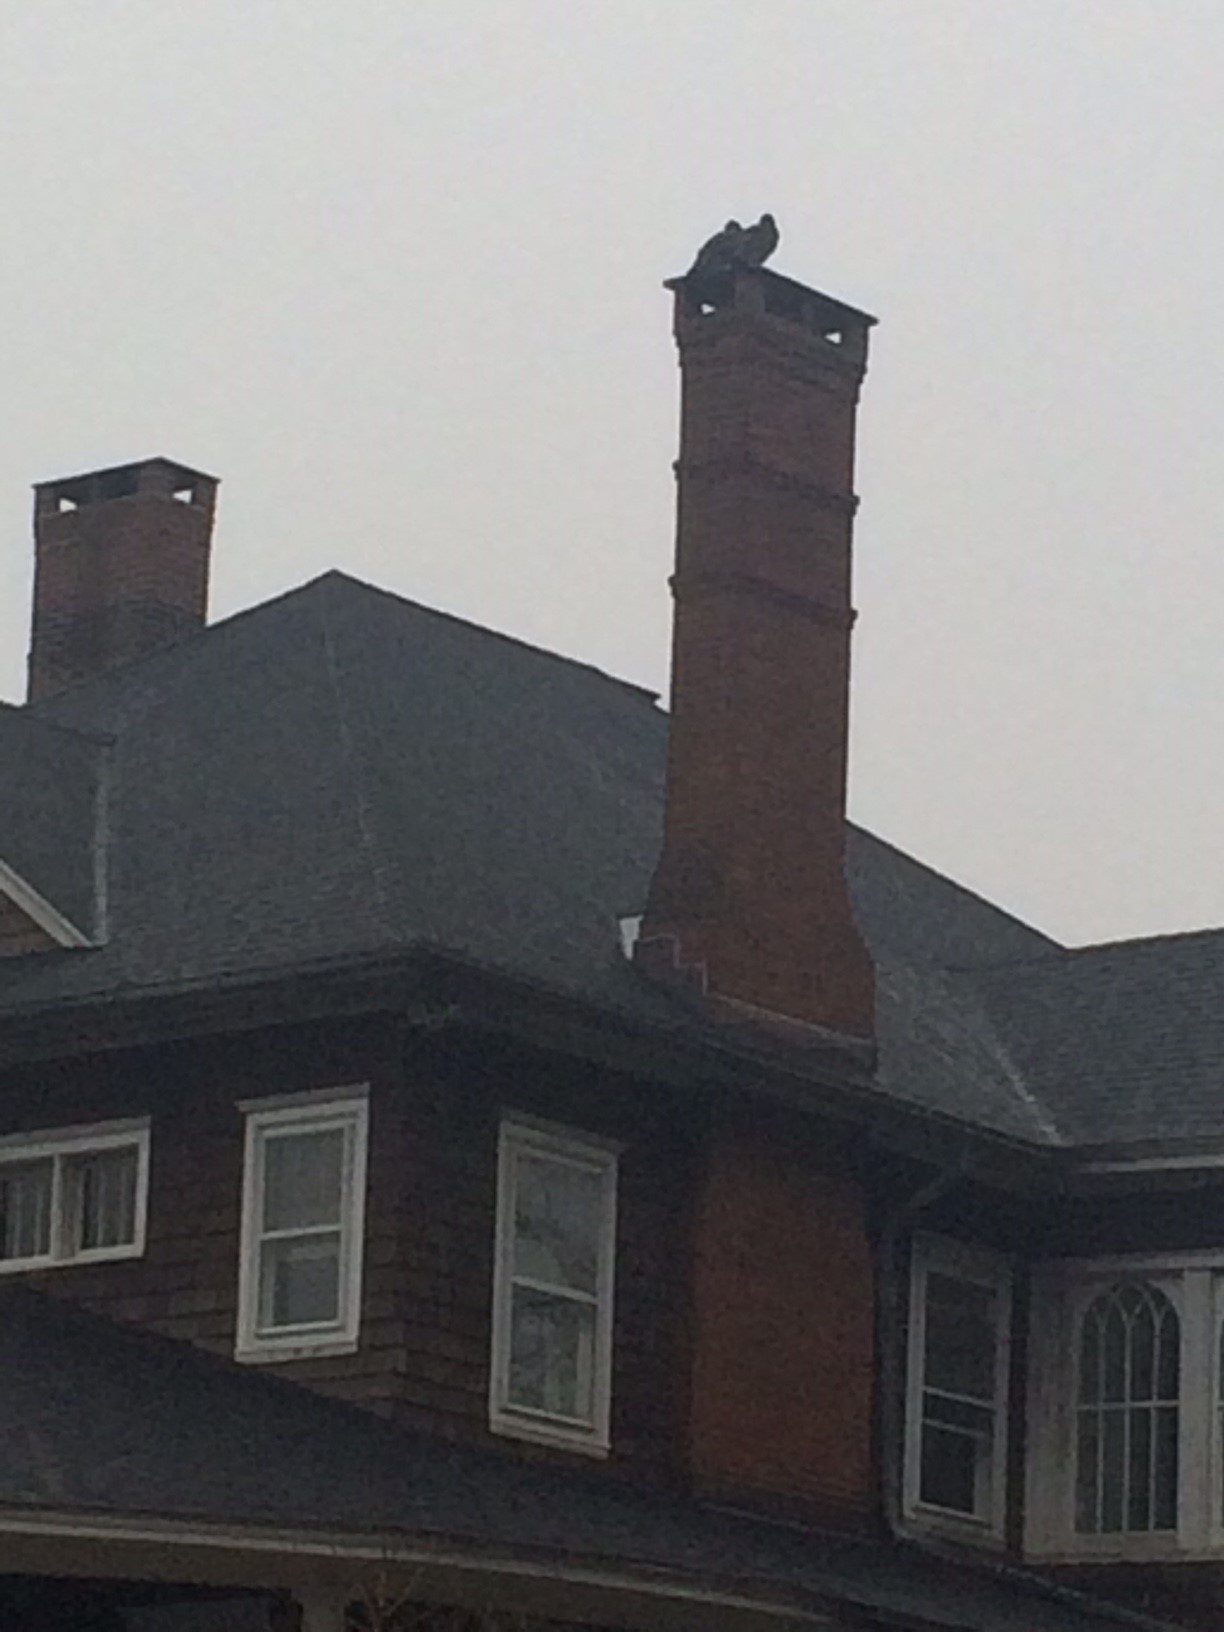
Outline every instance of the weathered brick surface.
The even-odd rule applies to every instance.
[[[866,1517],[876,1510],[873,1456],[874,1276],[861,1191],[832,1150],[800,1126],[755,1127],[730,1118],[710,1133],[694,1219],[692,1288],[693,1368],[689,1455],[695,1478],[714,1490],[793,1499],[824,1514]]]
[[[137,659],[204,626],[216,483],[200,477],[190,504],[174,497],[170,469],[156,461],[133,469],[137,490],[118,497],[99,497],[68,511],[57,510],[53,490],[40,488],[35,513],[35,573],[29,693],[33,700],[115,665]]]
[[[856,410],[866,346],[837,346],[805,326],[738,304],[704,316],[688,312],[680,295],[677,326],[682,382],[671,726],[664,850],[650,893],[642,936],[674,939],[681,964],[703,964],[711,992],[805,1021],[866,1035],[872,1027],[874,975],[852,915],[844,872],[853,460]]]

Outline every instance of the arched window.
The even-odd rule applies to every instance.
[[[1085,1535],[1169,1531],[1177,1529],[1180,1345],[1178,1316],[1167,1295],[1147,1282],[1118,1283],[1096,1297],[1085,1311],[1080,1336],[1077,1418],[1076,1530]]]

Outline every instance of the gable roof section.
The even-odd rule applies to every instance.
[[[104,877],[108,739],[95,733],[67,729],[36,717],[29,711],[0,704],[0,892],[57,946],[84,946],[101,931],[105,892]]]
[[[492,1559],[598,1565],[648,1593],[668,1581],[741,1590],[767,1602],[851,1605],[891,1625],[988,1626],[1000,1632],[1086,1632],[1158,1624],[1048,1585],[1020,1571],[941,1562],[910,1545],[817,1533],[740,1516],[694,1500],[633,1488],[590,1471],[554,1467],[408,1430],[275,1377],[234,1366],[177,1342],[122,1327],[12,1282],[0,1290],[0,1527],[26,1516],[168,1522],[208,1522],[241,1533],[302,1528],[342,1550],[344,1538],[404,1538],[458,1544]]]
[[[265,972],[427,948],[638,1020],[688,1025],[684,1013],[638,977],[620,953],[617,919],[641,911],[661,838],[667,720],[648,691],[333,573],[171,648],[26,709],[0,712],[72,744],[109,739],[108,941],[79,959],[11,959],[0,966],[0,1011],[241,980]],[[1075,1044],[1065,1025],[1109,1047],[1108,959],[1091,979],[1088,962],[870,834],[851,828],[847,866],[860,921],[880,968],[878,1093],[915,1108],[1041,1147],[1097,1137],[1097,1124],[1128,1126],[1078,1068],[1063,1072]],[[1185,1005],[1159,1020],[1166,1029],[1187,1024]],[[1134,1077],[1135,1119],[1146,1088]]]
[[[975,970],[954,978],[954,985],[977,996],[999,1041],[1070,1143],[1106,1147],[1166,1147],[1182,1142],[1224,1148],[1224,929],[1085,947],[1033,962]]]
[[[15,956],[30,952],[52,951],[59,947],[87,945],[85,938],[42,897],[5,863],[0,862],[0,957]]]

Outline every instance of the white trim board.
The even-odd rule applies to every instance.
[[[87,947],[93,943],[47,900],[0,858],[0,893],[8,899],[39,928],[52,937],[60,946],[75,948]]]

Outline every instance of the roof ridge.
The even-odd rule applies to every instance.
[[[175,641],[64,686],[46,699],[49,704],[178,652],[243,619],[255,617],[295,597],[305,595],[328,583],[341,583],[471,631],[587,673],[653,705],[659,701],[660,692],[609,673],[591,664],[415,599],[401,593],[370,582],[340,568],[331,567],[313,577],[248,606],[241,607],[223,617],[203,624],[200,628]],[[0,704],[21,714],[32,705]],[[42,719],[41,713],[31,713],[30,718]]]
[[[658,702],[661,694],[653,689],[610,673],[592,664],[527,640],[522,637],[477,622],[471,619],[422,602],[400,592],[358,577],[340,568],[331,568],[310,583],[318,583],[328,579],[338,579],[378,596],[479,634],[577,669],[638,696],[652,704]]]
[[[973,973],[973,966],[966,970],[930,966],[922,971],[924,977],[955,988],[958,1001],[971,1004],[973,1016],[980,1030],[981,1039],[988,1042],[1003,1070],[1014,1100],[1044,1137],[1046,1147],[1067,1148],[1070,1143],[1050,1108],[1028,1085],[1025,1073],[1018,1063],[983,999],[983,994],[976,990],[970,981],[952,978]],[[974,1121],[971,1126],[980,1127],[980,1123]],[[899,960],[889,960],[894,966]],[[995,968],[991,965],[977,968]]]
[[[337,670],[336,635],[329,618],[326,598],[320,597],[318,606],[312,609],[316,618],[340,753],[349,773],[342,778],[347,790],[359,843],[368,871],[374,911],[385,933],[390,936],[393,930],[390,896],[387,884],[388,862],[372,820],[367,785],[368,773],[367,756],[359,750],[346,704],[345,692]]]
[[[19,714],[31,709],[29,717],[47,725],[59,723],[45,718],[39,711],[43,703],[53,707],[63,698],[78,695],[90,687],[99,686],[194,646],[214,633],[241,620],[256,616],[311,589],[334,574],[328,572],[276,594],[253,605],[240,608],[220,619],[203,624],[196,630],[166,645],[162,645],[129,660],[115,664],[63,687],[36,703],[16,708]],[[78,729],[73,727],[60,727],[66,730]],[[112,742],[116,739],[111,735],[107,740]],[[84,731],[78,731],[82,735],[90,735]]]
[[[1224,936],[1224,924],[1185,930],[1167,931],[1145,936],[1123,937],[1066,948],[1067,955],[1077,958],[1095,953],[1150,946],[1165,943]]]
[[[1046,932],[984,894],[979,890],[922,859],[893,841],[883,837],[874,829],[847,818],[847,826],[940,881],[950,885],[963,894],[969,896],[986,908],[1048,943],[1050,951],[1064,951],[1066,947]],[[1011,961],[1000,958],[999,962]]]

